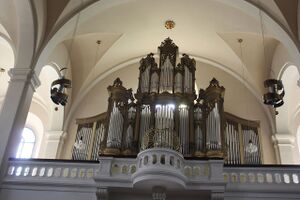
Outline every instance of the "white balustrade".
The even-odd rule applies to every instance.
[[[210,170],[210,167],[207,161],[196,161],[188,160],[190,161],[185,161],[185,165],[183,169],[183,171],[184,175],[188,177],[189,179],[194,180],[202,180],[208,179]]]
[[[182,155],[175,151],[167,149],[161,148],[152,148],[154,149],[149,149],[142,152],[138,155],[138,170],[142,170],[147,168],[151,168],[155,167],[164,168],[175,170],[181,173],[183,168],[184,160],[182,156]]]
[[[185,182],[189,179],[183,174],[184,164],[184,159],[182,155],[178,152],[170,149],[164,148],[150,148],[152,149],[147,149],[139,153],[137,157],[137,171],[132,176],[134,186],[139,186],[145,187],[143,186],[151,187],[151,183],[155,183],[161,179],[161,185],[168,185],[168,187],[185,187]]]
[[[282,166],[278,166],[262,167],[225,167],[223,175],[224,175],[224,180],[230,184],[258,184],[260,185],[265,184],[288,185],[299,185],[300,168],[295,166],[295,167],[291,166],[287,167]]]
[[[7,174],[4,180],[4,184],[9,184],[12,189],[16,182],[16,187],[22,182],[32,186],[36,185],[37,181],[47,185],[57,183],[66,184],[87,184],[86,187],[97,182],[106,186],[119,184],[123,187],[127,187],[151,186],[151,184],[160,184],[165,187],[181,188],[205,186],[218,187],[224,183],[226,186],[226,191],[257,191],[265,189],[272,191],[288,191],[292,192],[298,190],[300,186],[299,180],[300,172],[299,167],[295,166],[256,166],[252,167],[244,166],[223,166],[223,160],[185,160],[180,153],[172,150],[159,148],[148,149],[140,153],[137,158],[124,158],[100,157],[100,162],[92,162],[44,160],[28,160],[14,159],[9,161],[9,166],[7,170]]]
[[[76,179],[90,179],[94,177],[98,172],[98,163],[93,163],[71,162],[52,161],[46,160],[48,161],[40,160],[9,160],[9,166],[7,172],[7,178],[32,178],[30,179],[38,178],[39,180],[44,179],[49,179],[53,178],[58,179],[62,178],[65,179],[69,178]]]
[[[131,178],[131,175],[136,172],[136,160],[134,159],[129,159],[119,158],[115,158],[117,159],[112,159],[111,170],[111,176],[115,176],[113,177],[120,176],[126,176],[130,178]]]

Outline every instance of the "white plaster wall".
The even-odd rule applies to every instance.
[[[255,97],[247,90],[243,84],[228,74],[218,69],[207,64],[197,63],[196,78],[196,83],[199,88],[205,88],[209,85],[209,81],[215,76],[225,88],[225,111],[246,119],[257,120],[261,121],[261,138],[263,146],[263,157],[265,163],[276,163],[274,151],[272,144],[270,129],[267,118],[262,107]],[[74,143],[77,126],[75,123],[75,119],[80,118],[84,118],[96,115],[106,111],[107,107],[107,101],[108,95],[106,87],[112,84],[117,77],[120,77],[125,87],[130,88],[135,92],[137,88],[138,78],[138,65],[136,64],[117,71],[113,73],[104,79],[94,87],[77,109],[69,126],[65,147],[63,151],[62,158],[71,158],[71,148]]]

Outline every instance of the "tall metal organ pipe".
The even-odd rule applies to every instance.
[[[168,56],[165,61],[163,65],[161,66],[160,83],[160,89],[159,87],[160,93],[165,92],[167,92],[172,93],[173,87],[173,66]]]
[[[150,76],[149,78],[150,74],[150,70],[151,66],[147,66],[145,70],[142,74],[141,81],[141,92],[144,93],[149,91],[149,84]]]
[[[120,111],[116,105],[116,102],[114,102],[113,109],[111,113],[111,117],[110,118],[108,132],[107,147],[112,148],[120,148],[121,146],[122,135],[123,127],[123,122],[124,120],[122,115]]]

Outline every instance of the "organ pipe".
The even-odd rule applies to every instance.
[[[177,71],[175,78],[174,93],[182,93],[182,74],[178,72]]]
[[[150,92],[152,93],[156,93],[158,92],[159,82],[158,74],[155,72],[154,72],[151,77],[151,85]]]
[[[167,57],[161,68],[160,85],[159,89],[161,93],[162,92],[167,92],[172,93],[173,89],[173,69],[174,67],[171,62],[169,57]]]

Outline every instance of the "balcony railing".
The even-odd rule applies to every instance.
[[[215,183],[219,185],[224,183],[225,188],[225,193],[238,191],[243,192],[277,192],[298,194],[300,186],[300,166],[286,165],[259,165],[255,166],[245,165],[227,165],[223,166],[223,160],[186,160],[176,152],[169,150],[163,151],[158,149],[158,152],[152,149],[136,158],[123,158],[101,157],[99,162],[93,161],[76,161],[58,160],[36,159],[25,160],[19,159],[11,159],[2,186],[3,188],[18,189],[23,183],[23,187],[51,185],[60,185],[64,187],[69,187],[76,185],[85,188],[97,188],[97,181],[104,187],[108,187],[123,184],[122,187],[132,187],[134,178],[143,175],[143,170],[154,173],[158,170],[160,175],[166,171],[165,175],[176,172],[181,179],[185,188],[197,188],[201,185],[209,185],[213,187]]]
[[[250,191],[260,192],[264,191],[285,192],[298,192],[300,187],[300,166],[292,165],[258,165],[254,166],[248,165],[225,165],[223,174],[225,182],[227,182],[226,191],[245,191],[252,192]]]

